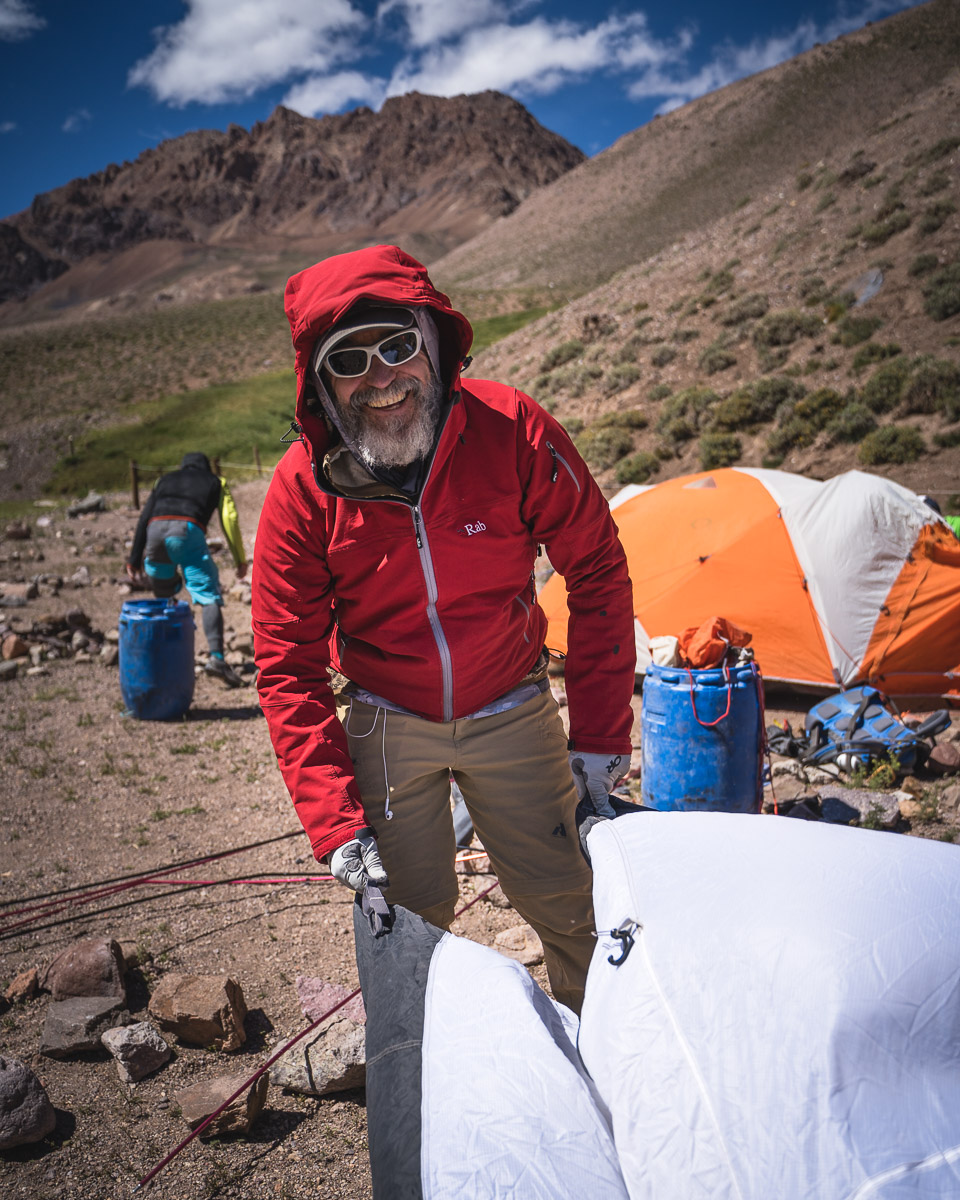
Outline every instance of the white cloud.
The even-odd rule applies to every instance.
[[[661,43],[649,35],[642,12],[622,17],[613,16],[590,28],[564,20],[549,21],[539,17],[522,24],[501,23],[471,30],[454,44],[430,46],[416,58],[410,57],[399,64],[390,82],[387,94],[395,95],[414,90],[449,96],[492,88],[523,93],[545,93],[598,70],[621,70],[636,63],[667,64],[679,56],[685,43]]]
[[[79,109],[69,115],[65,120],[62,126],[62,131],[69,133],[79,132],[84,125],[92,120],[92,114],[86,109]]]
[[[13,41],[25,39],[33,33],[46,26],[46,20],[33,12],[31,6],[24,0],[0,0],[0,40]]]
[[[809,49],[817,43],[826,43],[871,21],[911,5],[903,0],[868,0],[854,11],[848,5],[841,5],[835,18],[821,26],[810,20],[805,20],[786,33],[753,40],[744,46],[726,43],[716,48],[712,58],[696,71],[685,75],[663,71],[659,64],[653,65],[629,86],[628,95],[634,99],[668,97],[656,110],[663,115],[687,102],[742,78],[770,68]]]
[[[336,73],[332,75],[310,77],[289,90],[281,103],[305,116],[317,116],[327,113],[334,113],[352,101],[360,102],[375,108],[379,107],[385,97],[385,84],[383,80],[352,71]]]
[[[511,5],[500,0],[383,0],[377,11],[377,18],[382,21],[391,14],[397,13],[405,23],[411,45],[421,48],[460,35],[469,29],[503,20],[510,15],[511,7],[515,12],[526,5],[516,4]]]
[[[129,86],[147,86],[159,100],[180,106],[190,102],[215,103],[246,97],[265,87],[305,72],[326,72],[330,66],[357,57],[357,51],[347,39],[369,22],[348,0],[188,0],[188,13],[180,23],[156,31],[158,45],[151,55],[135,64],[128,76]]]
[[[5,134],[14,131],[17,127],[16,123],[12,121],[4,121],[0,123],[0,134]]]

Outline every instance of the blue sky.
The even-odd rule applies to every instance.
[[[231,121],[245,127],[267,118],[279,102],[313,117],[366,104],[377,109],[385,98],[414,89],[444,96],[495,88],[519,98],[541,122],[592,155],[651,118],[696,97],[910,5],[910,0],[750,0],[722,5],[713,0],[573,3],[568,0],[145,0],[0,0],[0,217],[27,207],[34,195],[138,154],[162,140],[198,128],[225,129]]]

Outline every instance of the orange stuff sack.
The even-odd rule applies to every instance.
[[[678,649],[682,665],[692,668],[712,668],[721,664],[729,647],[741,648],[749,645],[753,635],[723,617],[712,617],[698,626],[690,626],[679,635]]]

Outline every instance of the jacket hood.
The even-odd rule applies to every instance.
[[[288,279],[284,301],[296,355],[295,366],[297,381],[296,420],[315,447],[327,441],[323,420],[308,409],[307,400],[315,391],[310,363],[313,347],[359,303],[427,307],[438,329],[441,376],[447,388],[456,380],[462,360],[469,351],[473,335],[468,319],[453,308],[447,296],[433,287],[424,265],[394,245],[381,245],[330,257]]]
[[[205,454],[198,452],[189,452],[184,455],[180,465],[180,469],[194,468],[195,469],[201,469],[208,472],[212,471],[211,465],[208,458]]]

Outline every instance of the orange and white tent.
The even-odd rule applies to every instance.
[[[674,634],[718,614],[751,632],[758,664],[766,678],[833,689],[868,682],[895,695],[940,695],[957,690],[960,679],[960,543],[945,522],[914,493],[892,481],[854,470],[823,483],[786,472],[733,467],[674,479],[650,487],[624,489],[611,503],[628,558],[633,586],[639,673],[647,668],[650,637]],[[566,652],[567,600],[561,577],[552,576],[539,598],[550,622],[547,645]]]

